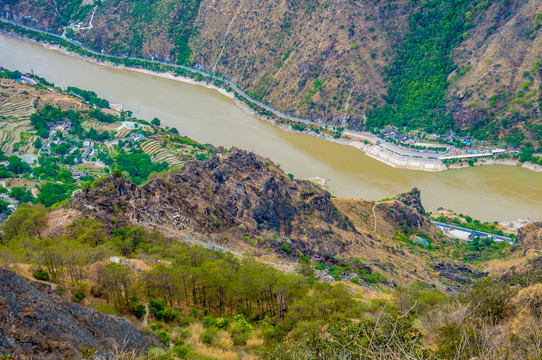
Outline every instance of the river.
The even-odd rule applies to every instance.
[[[270,159],[298,178],[306,178],[318,176],[329,179],[328,186],[331,193],[338,197],[374,200],[390,197],[415,187],[420,188],[424,205],[430,212],[442,207],[486,221],[528,218],[542,220],[542,174],[517,167],[501,166],[487,166],[433,173],[392,168],[373,159],[356,149],[303,134],[292,133],[279,129],[244,112],[236,106],[231,99],[211,89],[127,70],[113,69],[66,55],[58,51],[46,49],[41,45],[14,39],[0,35],[0,65],[11,70],[31,71],[64,88],[70,85],[93,91],[112,102],[122,104],[137,117],[148,120],[158,116],[163,125],[176,127],[180,133],[200,142],[228,147],[235,146],[255,152]]]

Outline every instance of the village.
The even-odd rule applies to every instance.
[[[501,157],[515,158],[522,152],[518,148],[503,148],[482,144],[475,143],[470,137],[457,135],[454,131],[443,135],[419,133],[416,139],[400,133],[392,128],[386,128],[377,134],[349,130],[345,130],[342,135],[347,141],[348,145],[355,147],[365,152],[368,156],[372,157],[393,167],[436,172],[447,170],[451,164],[458,162],[462,165],[463,161],[471,165],[475,162],[485,159],[497,159]]]

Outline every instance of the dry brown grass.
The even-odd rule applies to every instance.
[[[242,360],[260,360],[261,358],[253,354],[246,354],[242,356]]]
[[[252,336],[247,340],[246,345],[248,347],[254,349],[258,348],[264,345],[264,342],[261,329],[257,329],[257,330],[253,332]]]
[[[217,347],[213,347],[205,345],[200,342],[193,346],[194,351],[204,356],[219,360],[236,360],[239,358],[238,354],[232,351],[224,350]]]
[[[232,347],[233,345],[233,341],[229,332],[224,330],[220,330],[218,333],[220,340],[218,345],[222,348],[224,349],[228,349]]]
[[[190,324],[189,328],[191,335],[191,336],[187,341],[187,345],[195,345],[199,343],[201,343],[199,339],[200,334],[204,332],[206,330],[205,329],[201,323],[196,323]]]
[[[222,330],[219,332],[220,340],[218,346],[208,346],[202,343],[199,338],[202,333],[206,331],[202,324],[197,322],[190,325],[189,329],[191,336],[186,342],[187,345],[191,346],[194,351],[206,357],[219,360],[237,360],[239,357],[237,353],[227,350],[229,348],[233,345],[230,334],[226,331]]]

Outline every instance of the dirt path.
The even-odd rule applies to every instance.
[[[394,200],[388,200],[386,201],[381,201],[375,202],[372,208],[372,210],[374,221],[374,228],[373,232],[376,234],[377,227],[377,223],[376,212],[375,210],[376,206],[381,204],[393,201]]]
[[[148,319],[149,309],[147,304],[145,304],[145,309],[146,311],[142,321],[142,325],[145,327],[149,326],[148,325]]]
[[[229,33],[230,29],[230,28],[235,21],[238,15],[245,4],[247,0],[243,0],[240,5],[236,12],[229,23],[227,27],[223,36],[222,43],[222,48],[212,68],[212,73],[214,74],[216,70],[216,68],[226,46],[226,38]]]

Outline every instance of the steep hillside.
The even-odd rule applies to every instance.
[[[492,140],[500,138],[507,144],[517,146],[525,140],[539,147],[542,131],[539,116],[542,106],[540,94],[541,86],[540,50],[542,46],[542,4],[537,1],[514,1],[490,2],[479,25],[470,31],[471,36],[462,42],[454,51],[454,60],[459,69],[450,74],[449,78],[452,82],[448,96],[449,102],[448,108],[453,114],[455,123],[462,129],[468,129],[474,135]]]
[[[257,99],[287,113],[353,129],[372,129],[392,125],[406,130],[423,129],[428,132],[460,131],[478,138],[516,147],[527,142],[540,147],[541,124],[538,117],[540,81],[539,55],[542,6],[535,0],[494,1],[463,0],[452,3],[436,0],[421,2],[367,0],[299,1],[192,0],[187,2],[118,0],[98,2],[94,5],[89,1],[58,1],[51,3],[32,0],[0,1],[5,17],[33,27],[46,29],[78,40],[97,51],[186,64],[228,78]]]
[[[362,259],[367,271],[382,273],[396,283],[407,284],[416,281],[443,286],[439,281],[439,275],[449,279],[448,285],[454,288],[481,275],[467,267],[462,267],[466,274],[450,276],[459,263],[452,257],[439,266],[433,257],[451,246],[452,242],[441,237],[435,227],[431,225],[420,203],[420,195],[417,189],[393,199],[378,203],[358,200],[331,199],[330,194],[308,181],[290,179],[285,173],[269,161],[251,153],[234,148],[229,151],[218,152],[208,161],[191,161],[165,178],[156,178],[139,187],[121,177],[113,176],[75,194],[70,206],[80,213],[76,218],[95,218],[112,230],[128,226],[142,226],[148,230],[157,229],[163,234],[174,239],[181,239],[221,249],[229,249],[237,253],[247,252],[275,263],[282,257],[295,261],[304,256],[314,261],[333,266],[342,266],[356,259]],[[431,245],[431,251],[416,244],[413,240],[422,235]],[[349,276],[348,269],[341,276]]]
[[[361,127],[366,109],[382,102],[381,95],[385,93],[384,67],[393,57],[393,46],[402,36],[401,29],[407,22],[407,16],[412,10],[405,0],[390,5],[385,1],[353,2],[345,0],[325,1],[230,1],[200,0],[180,3],[164,0],[151,2],[128,1],[104,1],[96,10],[92,23],[92,29],[88,28],[91,12],[87,11],[84,19],[74,12],[72,23],[81,22],[83,29],[76,31],[68,30],[67,34],[96,50],[119,55],[128,55],[191,64],[198,64],[208,70],[228,77],[255,97],[289,113],[323,120],[331,124],[355,127]],[[10,18],[26,24],[62,33],[62,23],[52,3],[23,0],[0,2]]]
[[[330,229],[355,234],[355,230],[346,217],[339,213],[331,201],[331,195],[309,182],[292,180],[273,164],[254,154],[234,148],[225,154],[217,153],[207,162],[195,161],[186,163],[179,172],[174,172],[166,179],[156,178],[139,187],[123,178],[112,177],[99,183],[96,188],[85,189],[75,195],[72,205],[105,222],[116,212],[121,226],[130,223],[164,227],[176,230],[185,230],[214,235],[222,242],[228,233],[234,238],[265,236],[273,239],[273,235],[293,239],[292,248],[306,252],[312,250],[303,248],[309,240],[320,239],[319,243],[311,243],[313,249],[321,248],[320,253],[337,252],[341,249],[341,238]],[[277,249],[282,245],[277,240]]]
[[[144,336],[125,320],[109,317],[92,310],[86,309],[57,295],[49,285],[39,282],[27,282],[13,272],[0,267],[0,338],[0,353],[6,353],[14,355],[18,359],[46,359],[79,358],[84,351],[90,349],[96,349],[96,355],[103,358],[111,356],[115,353],[128,352],[133,350],[137,353],[142,353],[152,346],[159,346],[160,342],[153,336]]]

